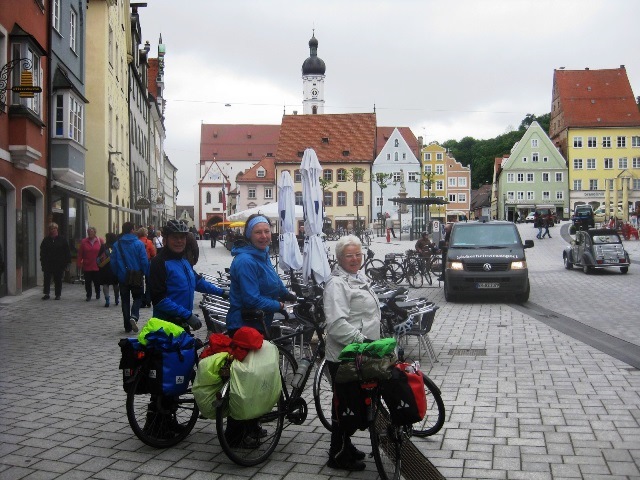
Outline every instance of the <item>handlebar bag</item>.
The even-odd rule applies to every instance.
[[[231,365],[230,373],[229,414],[235,420],[247,420],[257,418],[269,412],[278,401],[282,390],[281,377],[279,367],[279,356],[277,347],[266,340],[259,349],[249,351],[243,361],[234,360]]]
[[[391,379],[382,384],[382,396],[389,409],[392,423],[398,425],[410,425],[423,419],[426,413],[427,406],[422,373],[418,370],[415,370],[411,364],[405,363],[397,363],[392,370],[391,375]]]
[[[192,378],[196,358],[195,339],[185,331],[176,337],[167,334],[161,329],[146,335],[147,347],[147,355],[151,355],[147,374],[147,382],[150,393],[176,396],[184,394],[189,386],[189,382]]]
[[[341,362],[336,374],[336,383],[343,383],[361,380],[387,380],[391,378],[391,371],[393,367],[397,362],[397,357],[395,353],[395,349],[397,344],[396,340],[392,338],[386,338],[367,343],[353,343],[346,346],[339,355]]]

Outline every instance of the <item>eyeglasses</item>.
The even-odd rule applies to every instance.
[[[344,258],[349,259],[353,259],[355,258],[360,259],[364,256],[363,255],[362,253],[357,253],[355,254],[346,254],[345,253]]]

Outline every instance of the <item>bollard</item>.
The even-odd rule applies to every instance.
[[[390,243],[390,229],[387,229],[386,232],[386,239],[387,243]]]

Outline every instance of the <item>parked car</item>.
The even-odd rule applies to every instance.
[[[600,205],[594,212],[594,218],[595,222],[602,223],[609,220],[614,215],[613,211],[614,213],[613,205],[609,204],[609,213],[605,215],[605,210],[604,205]],[[623,219],[623,211],[620,205],[617,209],[617,214],[615,215],[617,219]]]
[[[567,246],[563,252],[563,259],[566,270],[572,269],[573,266],[582,267],[584,273],[589,273],[596,269],[613,268],[619,268],[622,274],[627,274],[630,263],[630,258],[623,246],[622,241],[616,231],[611,229],[590,229],[576,232],[576,238]]]
[[[490,221],[486,222],[458,222],[453,224],[446,255],[444,275],[444,293],[446,301],[454,301],[463,295],[486,295],[491,293],[515,295],[516,301],[525,302],[529,299],[530,287],[525,250],[534,246],[533,240],[527,240],[523,243],[517,228],[513,223],[505,221]],[[443,241],[440,248],[446,247]]]
[[[531,212],[526,216],[525,221],[525,223],[533,223],[535,220],[535,212]]]
[[[595,222],[593,208],[591,205],[586,204],[584,205],[579,205],[575,207],[574,212],[572,219],[574,230],[583,230],[595,227]]]

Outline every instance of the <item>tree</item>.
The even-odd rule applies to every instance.
[[[365,170],[360,167],[353,167],[347,171],[347,179],[352,180],[355,184],[355,193],[354,202],[356,205],[356,234],[360,239],[361,235],[360,221],[359,214],[359,206],[358,183],[362,183],[365,181],[364,176]]]
[[[375,182],[380,189],[380,195],[381,199],[380,208],[380,221],[383,222],[384,218],[382,211],[383,209],[383,200],[382,202],[383,194],[383,190],[386,189],[390,182],[389,182],[393,177],[393,175],[389,173],[380,173],[375,173]]]

